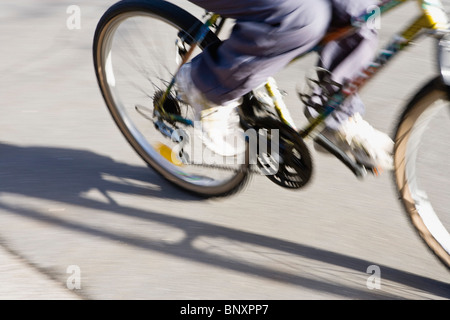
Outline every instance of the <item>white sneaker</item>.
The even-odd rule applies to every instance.
[[[238,155],[245,151],[245,138],[244,133],[240,126],[240,119],[237,110],[240,101],[233,101],[221,106],[215,104],[209,101],[194,85],[191,76],[191,67],[190,63],[186,63],[180,69],[176,77],[176,86],[178,98],[190,106],[194,109],[195,127],[197,133],[201,132],[200,136],[204,144],[211,150],[219,155],[228,157]]]
[[[343,123],[339,130],[334,131],[335,138],[338,142],[343,143],[350,147],[351,152],[358,162],[364,165],[379,169],[388,170],[393,170],[393,161],[394,143],[388,135],[373,128],[369,123],[362,119],[361,115],[357,113]],[[329,136],[332,131],[328,129],[328,134],[325,136]]]

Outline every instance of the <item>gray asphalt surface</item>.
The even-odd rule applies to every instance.
[[[0,36],[0,91],[2,116],[0,122],[0,299],[360,299],[448,299],[450,295],[449,273],[428,251],[416,235],[399,205],[390,174],[358,180],[334,158],[313,152],[316,170],[312,183],[303,190],[293,192],[279,188],[264,177],[254,177],[244,191],[227,199],[202,200],[177,189],[146,167],[125,141],[114,124],[101,97],[94,75],[91,50],[95,27],[102,14],[114,1],[23,0],[19,2],[3,1],[0,5],[2,32]],[[420,41],[392,63],[362,93],[368,108],[366,117],[374,126],[391,133],[402,107],[411,95],[435,74],[433,41],[425,39]],[[280,86],[288,92],[287,101],[298,124],[305,122],[295,93],[295,85],[302,82],[304,73],[315,62],[315,57],[308,57],[277,75]],[[382,19],[381,42],[418,12],[414,2]],[[81,10],[81,28],[72,30],[67,27],[68,8],[76,4]],[[380,286],[373,288],[371,265],[380,271]],[[176,1],[200,16],[203,11],[184,1]]]

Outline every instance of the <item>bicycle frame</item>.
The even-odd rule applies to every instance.
[[[413,23],[406,28],[400,34],[396,34],[386,47],[366,69],[362,70],[356,78],[344,85],[342,89],[332,96],[324,112],[311,123],[305,129],[300,132],[302,138],[313,137],[312,134],[321,123],[349,97],[358,91],[400,52],[411,44],[423,30],[439,31],[448,32],[449,26],[449,22],[440,0],[414,0],[417,1],[422,10],[422,14],[413,21]],[[293,60],[297,60],[314,51],[320,51],[320,48],[329,42],[340,39],[350,33],[355,32],[360,28],[362,24],[369,23],[374,18],[374,14],[383,14],[411,0],[382,0],[379,4],[375,12],[375,7],[369,8],[368,12],[362,16],[352,21],[352,25],[342,28],[337,31],[327,34],[317,47],[301,55]],[[273,99],[277,113],[286,124],[290,125],[286,120],[285,109],[281,101],[277,101],[271,84],[267,83],[265,86],[269,96]],[[211,18],[205,23],[205,27],[209,28],[218,18],[218,14],[213,14]],[[205,29],[200,32],[199,43],[202,40],[205,33]],[[221,25],[217,28],[219,32],[224,21],[221,21]]]
[[[415,0],[419,5],[422,12],[414,21],[401,32],[394,35],[392,39],[384,49],[380,52],[369,66],[361,71],[354,79],[344,84],[335,94],[331,96],[323,112],[303,129],[298,131],[302,139],[319,139],[319,143],[327,149],[351,169],[356,176],[365,176],[366,169],[356,164],[335,146],[331,144],[320,134],[321,130],[316,130],[323,125],[326,118],[336,110],[350,97],[358,91],[399,53],[407,47],[425,30],[444,34],[449,32],[449,23],[447,15],[440,0]],[[370,23],[371,19],[377,18],[373,14],[383,14],[411,0],[381,0],[378,6],[369,8],[368,12],[360,17],[353,20],[351,25],[327,34],[315,48],[297,57],[293,61],[297,60],[312,52],[316,52],[329,42],[337,40],[357,30],[364,24]],[[221,20],[216,27],[216,35],[221,31],[225,18],[212,12],[210,16],[199,30],[195,40],[189,51],[185,56],[181,65],[189,59],[196,46],[201,43],[211,27]],[[267,82],[264,87],[273,101],[275,109],[280,119],[286,124],[297,130],[294,125],[286,120],[290,118],[287,108],[282,100],[275,95],[276,89],[272,87],[271,83]],[[164,114],[165,118],[177,122],[181,122],[187,125],[193,125],[192,121],[176,115]],[[177,71],[158,105],[162,105],[174,84],[174,81]],[[159,111],[165,113],[162,106]]]
[[[399,53],[407,47],[425,30],[431,31],[438,35],[448,34],[449,30],[449,23],[447,15],[440,0],[416,0],[421,8],[422,14],[415,19],[412,24],[407,27],[400,33],[395,34],[392,39],[367,68],[363,69],[355,78],[342,86],[335,94],[331,96],[325,107],[323,112],[313,121],[303,129],[298,132],[303,139],[313,139],[337,158],[344,164],[358,177],[362,177],[366,175],[367,171],[365,167],[356,163],[345,153],[323,136],[320,129],[324,126],[325,119],[342,105],[344,101],[358,91]],[[294,61],[299,59],[313,51],[319,51],[323,46],[332,41],[338,40],[350,33],[355,32],[360,28],[362,24],[369,23],[374,18],[373,14],[382,14],[391,10],[408,1],[409,0],[382,0],[378,7],[369,8],[366,14],[352,21],[352,25],[326,35],[316,48],[297,57]],[[283,101],[277,101],[270,83],[265,84],[267,92],[274,102],[275,108],[281,120],[285,123],[289,125],[285,115],[288,111]],[[379,170],[376,168],[371,168],[372,172],[377,175]],[[449,71],[450,69],[450,58],[449,60]]]
[[[422,14],[414,20],[412,24],[406,28],[400,34],[396,34],[388,44],[368,67],[360,72],[356,78],[344,85],[342,89],[332,96],[323,113],[319,115],[316,119],[300,132],[302,138],[310,137],[314,137],[314,131],[319,125],[349,97],[358,91],[399,53],[407,47],[421,34],[423,30],[431,30],[436,32],[448,30],[448,20],[440,0],[417,0],[422,10]],[[352,26],[343,30],[338,31],[336,35],[332,34],[327,36],[321,44],[322,46],[330,41],[336,40],[350,32],[354,31],[364,23],[368,23],[373,17],[373,11],[365,15],[354,21]],[[408,0],[387,0],[380,2],[379,13],[384,13],[391,10],[408,1]]]

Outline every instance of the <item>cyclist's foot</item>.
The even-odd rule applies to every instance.
[[[233,101],[225,105],[217,105],[211,102],[194,86],[191,76],[191,67],[190,63],[186,63],[179,71],[176,78],[176,86],[178,98],[193,108],[195,115],[195,127],[197,133],[199,133],[204,144],[212,151],[222,156],[234,156],[242,153],[245,149],[245,139],[243,131],[240,126],[240,119],[237,110],[239,103],[238,101]]]
[[[382,170],[393,170],[393,161],[394,143],[388,135],[374,128],[357,113],[342,124],[338,130],[334,130],[327,127],[322,132],[323,135],[345,152],[352,154],[356,161],[367,167]],[[318,148],[315,149],[318,151],[323,151]]]

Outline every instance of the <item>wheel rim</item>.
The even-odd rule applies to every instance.
[[[435,90],[412,109],[402,122],[403,124],[397,134],[396,173],[397,183],[404,203],[411,217],[414,224],[427,244],[450,266],[450,207],[450,190],[447,185],[450,180],[450,151],[447,145],[450,140],[450,106],[445,91]]]
[[[97,52],[100,85],[106,101],[116,122],[130,143],[144,160],[170,180],[194,191],[205,193],[215,193],[226,192],[231,185],[236,184],[243,179],[248,163],[245,153],[233,159],[219,157],[215,154],[213,159],[204,157],[210,155],[194,133],[193,128],[186,126],[180,126],[182,134],[189,138],[189,143],[179,144],[164,136],[155,127],[153,122],[135,110],[138,105],[151,118],[153,114],[153,97],[157,91],[163,90],[178,68],[180,62],[179,47],[175,42],[181,29],[171,22],[151,13],[139,11],[123,13],[114,17],[103,29],[99,42],[102,44]],[[190,165],[180,165],[182,159],[178,155],[181,148],[190,159]],[[184,117],[193,117],[189,107],[183,106]],[[183,30],[185,36],[190,30]]]

